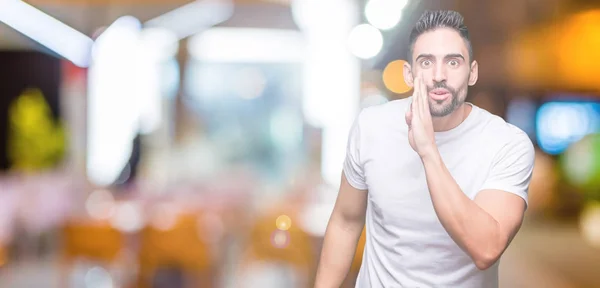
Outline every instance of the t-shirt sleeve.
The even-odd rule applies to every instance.
[[[361,147],[361,131],[360,118],[363,113],[361,112],[356,119],[353,124],[348,137],[347,144],[346,155],[343,167],[343,171],[350,185],[359,190],[367,190],[367,185],[365,179],[363,164],[360,159]]]
[[[529,138],[525,133],[520,132],[511,138],[511,140],[505,144],[496,156],[492,165],[490,173],[481,190],[486,190],[491,189],[496,190],[500,190],[518,195],[525,200],[526,205],[528,205],[528,192],[534,165],[535,150]]]

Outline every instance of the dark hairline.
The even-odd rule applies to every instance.
[[[455,29],[451,27],[445,27],[441,26],[443,27],[438,27],[425,31],[424,32],[419,34],[409,45],[408,57],[407,62],[412,65],[413,61],[414,47],[418,39],[419,38],[424,34],[445,28],[450,29],[458,33],[459,35],[462,39],[466,47],[467,52],[468,62],[471,63],[474,61],[473,53],[471,45],[470,40],[466,39],[460,35],[460,32]]]
[[[450,10],[438,10],[436,11],[428,10],[423,13],[415,24],[409,36],[408,54],[407,61],[412,65],[415,44],[419,37],[426,33],[438,30],[438,29],[445,28],[453,30],[458,33],[463,40],[468,52],[469,61],[471,64],[474,60],[472,47],[467,26],[464,23],[464,17],[458,12]]]

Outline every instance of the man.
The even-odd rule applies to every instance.
[[[498,287],[498,260],[519,229],[527,206],[527,193],[534,162],[534,148],[526,134],[498,117],[465,101],[468,88],[476,83],[478,76],[478,63],[474,60],[467,29],[460,14],[453,11],[428,11],[418,20],[410,36],[410,53],[403,73],[407,83],[415,89],[411,97],[364,109],[358,117],[350,133],[339,194],[327,228],[315,287],[339,287],[348,272],[361,231],[366,221],[367,237],[363,260],[355,287]]]

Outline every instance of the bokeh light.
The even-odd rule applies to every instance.
[[[412,88],[406,84],[403,73],[403,68],[406,61],[402,60],[396,60],[389,63],[385,68],[382,75],[384,86],[389,90],[394,93],[401,94],[405,93],[411,90]]]
[[[167,203],[159,203],[155,208],[151,216],[151,224],[155,229],[163,231],[168,231],[174,228],[177,221],[179,212],[177,207],[175,204]]]
[[[359,58],[364,59],[369,59],[375,57],[381,50],[383,46],[383,37],[380,31],[376,28],[368,24],[361,24],[354,27],[350,33],[348,38],[348,42],[349,48],[352,54]]]
[[[114,215],[111,219],[111,223],[113,227],[123,232],[129,233],[133,233],[139,231],[143,227],[144,223],[142,212],[142,208],[140,204],[132,201],[130,202],[119,203],[116,208]]]
[[[600,134],[593,134],[585,137],[568,148],[562,157],[562,167],[564,171],[566,180],[581,189],[590,190],[597,189],[600,185]]]
[[[272,245],[276,248],[282,249],[287,247],[290,243],[290,235],[288,231],[284,231],[277,229],[272,233],[271,237],[271,241]]]
[[[87,213],[93,218],[99,220],[106,220],[110,218],[114,214],[115,210],[115,206],[114,199],[112,195],[109,191],[105,190],[96,190],[89,195],[86,201],[85,205]]]
[[[600,37],[600,10],[597,9],[575,14],[562,24],[560,28],[554,30],[554,35],[559,38],[558,43],[553,43],[550,45],[556,49],[558,68],[556,71],[560,78],[560,82],[564,82],[567,86],[581,89],[582,87],[598,88],[598,74],[600,70]]]
[[[365,11],[365,16],[369,23],[375,27],[382,30],[388,30],[395,27],[400,21],[402,17],[402,12],[408,1],[409,0],[371,0],[366,4]]]
[[[85,276],[85,287],[90,288],[110,288],[114,287],[113,279],[108,271],[103,268],[99,267],[96,267],[89,269]]]
[[[280,215],[276,220],[276,226],[279,230],[286,231],[291,227],[292,221],[290,217],[286,215]]]
[[[582,235],[585,241],[593,247],[600,248],[600,202],[594,201],[586,204],[581,214],[580,219],[580,227]]]
[[[573,143],[580,140],[587,135],[598,131],[598,123],[600,123],[600,114],[596,111],[600,111],[600,104],[589,102],[557,102],[545,102],[539,109],[536,118],[537,118],[536,133],[539,146],[545,153],[556,155],[561,153]]]
[[[530,98],[516,98],[510,101],[506,110],[506,121],[516,126],[522,130],[527,133],[530,138],[535,138],[535,128],[536,122],[535,120],[537,109],[536,103]]]

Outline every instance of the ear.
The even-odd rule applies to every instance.
[[[474,86],[478,79],[478,63],[477,61],[473,61],[471,64],[470,73],[468,84],[470,86]]]
[[[405,83],[410,87],[414,87],[414,82],[411,65],[407,62],[405,62],[403,66],[403,74]]]

